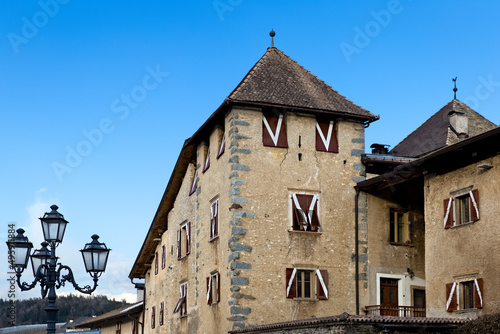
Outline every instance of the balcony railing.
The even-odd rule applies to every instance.
[[[426,317],[426,311],[425,307],[403,306],[397,306],[375,305],[365,306],[365,313],[368,315],[387,316],[410,317]]]

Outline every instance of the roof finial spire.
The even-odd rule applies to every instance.
[[[276,33],[275,33],[273,29],[272,29],[270,33],[269,34],[271,37],[271,47],[274,47],[274,37]]]
[[[454,84],[454,89],[453,87],[454,95],[454,100],[456,100],[456,93],[458,89],[456,87],[456,83],[457,77],[453,78],[452,79],[452,80]]]

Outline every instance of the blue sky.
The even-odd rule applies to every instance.
[[[57,248],[61,262],[73,267],[80,285],[91,283],[78,252],[95,232],[112,250],[108,269],[101,279],[97,293],[133,301],[135,292],[127,277],[154,215],[182,145],[230,93],[270,45],[269,30],[276,30],[275,46],[349,99],[382,118],[366,129],[366,147],[375,142],[393,146],[453,98],[452,77],[458,77],[458,98],[496,124],[500,124],[500,90],[499,1],[493,1],[298,1],[217,0],[197,1],[71,1],[67,0],[11,1],[0,3],[0,111],[2,162],[0,168],[1,238],[7,240],[8,223],[24,228],[37,247],[42,240],[39,218],[55,203],[69,222],[64,243]],[[1,275],[7,275],[7,249],[3,243],[5,258],[0,267]],[[1,279],[0,297],[6,298],[8,290],[6,279]],[[16,298],[39,296],[38,287],[32,292],[17,293]],[[70,286],[57,293],[74,293]]]

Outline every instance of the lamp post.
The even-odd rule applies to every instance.
[[[57,263],[58,259],[55,254],[56,248],[62,242],[65,230],[68,223],[58,211],[57,205],[51,205],[52,211],[45,214],[40,218],[45,242],[41,243],[42,247],[36,250],[30,255],[33,245],[24,234],[22,227],[17,230],[18,235],[6,242],[13,258],[11,265],[16,273],[18,286],[23,291],[31,290],[40,282],[42,299],[47,296],[48,304],[45,310],[47,314],[47,334],[55,334],[58,310],[56,306],[56,291],[67,282],[71,282],[76,290],[86,294],[91,294],[97,287],[97,281],[105,270],[110,250],[104,243],[99,243],[97,234],[92,235],[92,241],[84,246],[81,252],[86,270],[93,279],[93,286],[87,285],[81,288],[76,282],[70,267]],[[30,284],[21,281],[21,275],[28,265],[30,256],[35,280]]]

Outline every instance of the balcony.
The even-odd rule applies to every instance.
[[[376,305],[370,306],[365,306],[365,312],[367,315],[382,316],[387,316],[408,317],[426,317],[426,311],[425,307],[405,306],[398,306]]]

